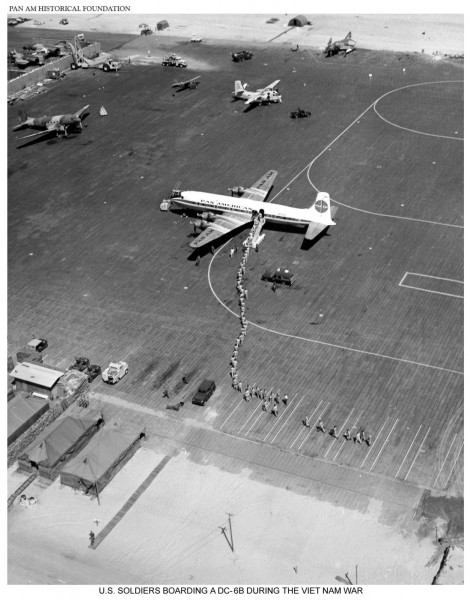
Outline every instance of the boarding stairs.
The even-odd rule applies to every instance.
[[[266,221],[265,217],[257,216],[256,218],[254,230],[252,232],[252,240],[249,248],[257,249],[256,248],[263,240],[266,234],[261,234],[261,231]]]

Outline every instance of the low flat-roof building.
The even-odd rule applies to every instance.
[[[15,378],[16,390],[23,390],[29,392],[38,396],[50,399],[55,397],[54,390],[56,383],[63,374],[63,372],[47,367],[33,363],[23,362],[16,365],[16,367],[11,371],[10,375]]]

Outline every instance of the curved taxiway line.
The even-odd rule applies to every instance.
[[[463,375],[463,372],[443,367],[373,352],[314,339],[295,335],[277,331],[250,321],[246,322],[251,326],[266,332],[297,340],[321,345],[393,361],[460,375]],[[317,160],[361,118],[383,98],[392,93],[405,89],[422,85],[438,84],[445,83],[462,83],[462,81],[439,81],[437,82],[428,82],[416,84],[412,84],[386,92],[365,109],[360,115],[337,136],[315,157],[275,195],[268,201],[271,202],[275,199],[285,190],[305,171],[307,171],[307,177],[312,187],[318,191],[318,190],[311,180],[309,174],[310,169]],[[334,200],[335,203],[345,207],[372,215],[377,216],[407,220],[436,225],[440,225],[464,229],[463,226],[455,225],[396,215],[389,215],[380,213],[376,213],[344,204]],[[230,242],[228,241],[217,249],[209,264],[207,273],[210,290],[217,301],[229,312],[238,319],[239,315],[228,307],[219,297],[212,286],[211,277],[211,266],[217,254]],[[414,133],[423,133],[410,130]],[[462,138],[454,138],[453,139],[459,140]]]

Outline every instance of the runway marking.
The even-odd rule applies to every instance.
[[[225,420],[220,427],[221,430],[223,427],[235,411],[243,400],[243,398],[242,398],[235,407]]]
[[[395,92],[412,87],[424,85],[428,85],[446,83],[463,83],[463,80],[451,80],[447,81],[427,82],[416,84],[412,84],[391,90],[378,98],[370,105],[349,125],[337,136],[316,156],[276,194],[268,202],[272,202],[284,191],[307,169],[307,177],[311,186],[318,192],[318,188],[314,185],[310,178],[309,172],[313,164],[341,137],[358,121],[372,108],[381,100],[388,95]],[[438,225],[463,229],[463,226],[416,218],[374,212],[354,207],[331,198],[331,200],[341,206],[354,210],[375,216],[399,219],[412,221],[434,225]]]
[[[303,431],[303,427],[302,427],[294,440],[290,446],[290,450],[294,444],[295,443],[302,432]],[[321,400],[317,407],[314,411],[309,419],[313,417],[313,414],[315,414],[316,410],[320,407],[323,402],[323,400]]]
[[[279,422],[277,418],[276,417],[275,421],[270,429],[263,440],[264,443],[265,441],[268,436],[278,423]],[[293,410],[292,412],[294,412]]]
[[[413,133],[433,137],[455,140],[464,141],[464,138],[454,136],[450,136],[425,132],[401,126],[388,120],[379,113],[376,106],[376,103],[374,103],[374,110],[378,117],[391,126]]]
[[[464,444],[464,442],[463,440],[459,450],[459,451],[451,469],[451,470],[445,484],[445,487],[447,487],[449,481],[452,473],[454,469],[461,452]]]
[[[343,441],[340,447],[335,455],[332,460],[334,462],[344,446],[347,442],[343,435]],[[364,409],[362,409],[351,428],[352,429],[356,428],[359,421],[362,415]]]
[[[257,405],[251,414],[250,414],[248,418],[242,426],[238,432],[239,435],[241,431],[245,425],[246,425],[253,415],[257,412],[258,408],[260,408],[262,403],[261,402],[258,406]],[[244,400],[243,400],[243,401],[247,402]]]
[[[422,449],[422,447],[428,435],[431,428],[429,427],[428,431],[426,433],[420,446],[406,475],[404,479],[406,481],[417,458]]]
[[[341,425],[340,430],[341,432],[344,428],[347,422],[351,416],[355,409],[354,406],[353,408],[346,419],[342,426]],[[337,442],[334,439],[324,456],[325,459],[331,449]]]
[[[380,456],[386,444],[396,425],[398,421],[398,418],[397,418],[384,443],[372,465],[369,470],[372,471],[372,470]]]
[[[246,437],[252,428],[258,421],[261,416],[262,416],[262,412],[264,412],[265,411],[261,411],[257,418],[254,420],[252,424],[249,428],[244,435]]]
[[[369,449],[359,468],[362,469],[374,445],[370,445]],[[388,416],[386,420],[380,429],[379,432],[376,437],[376,440],[378,440],[382,431],[389,419],[389,417]]]
[[[280,432],[287,423],[290,418],[300,405],[302,402],[305,396],[302,396],[302,397],[295,407],[291,412],[287,418],[284,423],[269,443],[273,443],[276,438],[279,434]],[[293,406],[293,401],[294,399],[292,400],[292,404]],[[265,442],[267,436],[264,439]],[[294,397],[297,395],[297,392]]]
[[[444,459],[437,475],[432,485],[432,487],[436,487],[435,486],[443,468],[447,460],[449,454],[457,436],[457,434],[455,434],[451,444],[449,447],[448,451]]]
[[[417,277],[429,278],[432,279],[446,281],[459,284],[464,285],[463,281],[440,277],[410,272],[406,272],[398,284],[399,286],[429,293],[433,293],[463,299],[464,295],[460,295],[443,292],[422,287],[414,286],[403,283],[408,275],[413,275]]]
[[[305,443],[309,436],[312,430],[312,427],[310,427],[307,433],[307,434],[297,450],[298,451],[300,451],[304,443]],[[309,418],[309,422],[313,417],[313,416],[320,405],[318,405],[318,406]],[[331,402],[328,402],[324,409],[323,409],[322,413],[324,413],[328,407]],[[298,434],[302,433],[303,429],[303,427]]]
[[[416,439],[422,427],[422,424],[421,424],[411,443],[405,456],[395,476],[395,478],[397,478],[400,471]]]

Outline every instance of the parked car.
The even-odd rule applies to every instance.
[[[253,57],[253,53],[249,51],[244,50],[234,53],[232,53],[232,60],[236,61],[237,62],[250,59]]]
[[[42,352],[44,349],[48,347],[48,343],[46,339],[36,339],[36,338],[31,340],[31,341],[27,343],[27,347],[32,349],[38,352]]]
[[[261,278],[262,280],[267,281],[278,284],[293,285],[295,278],[294,274],[290,272],[286,269],[279,268],[273,271],[273,270],[266,269]]]
[[[191,403],[199,405],[204,406],[205,404],[212,395],[216,388],[216,385],[214,381],[205,379],[203,380],[194,396]]]

